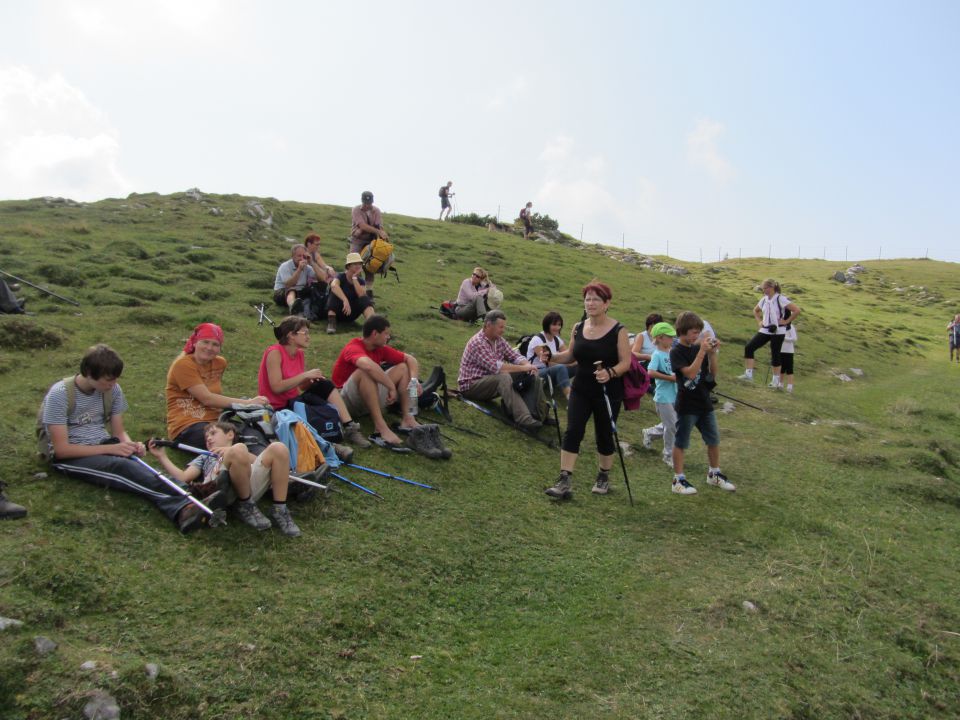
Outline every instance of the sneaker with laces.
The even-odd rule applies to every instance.
[[[782,387],[781,383],[775,379],[769,383],[768,387],[772,389],[781,389]]]
[[[642,444],[645,449],[652,449],[652,439],[648,429],[642,429]]]
[[[747,382],[753,382],[753,374],[749,375],[746,373],[740,375],[735,379]]]
[[[243,522],[260,531],[268,530],[271,526],[271,522],[260,510],[252,499],[239,502],[235,505],[237,514]]]
[[[672,492],[676,494],[687,495],[697,494],[697,489],[687,482],[686,478],[682,476],[674,479],[672,485]]]
[[[595,483],[591,490],[592,494],[604,495],[610,492],[609,472],[599,471],[596,478]]]
[[[566,471],[561,471],[555,484],[545,490],[546,494],[551,497],[562,500],[566,500],[571,499],[573,495],[572,486],[572,478],[570,473]]]
[[[270,512],[270,517],[277,526],[281,533],[289,537],[297,537],[301,535],[300,530],[291,517],[289,509],[286,504],[274,504]]]
[[[352,421],[343,426],[343,442],[355,446],[356,448],[365,449],[372,447],[372,444],[363,433],[359,425],[356,421]]]
[[[714,472],[708,472],[707,483],[710,485],[718,487],[723,490],[731,492],[736,490],[736,487],[733,483],[729,482],[725,475],[719,471]]]

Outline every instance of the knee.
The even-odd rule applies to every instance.
[[[271,460],[279,459],[285,461],[289,459],[289,452],[287,447],[282,442],[274,441],[269,444],[262,454],[263,458]]]

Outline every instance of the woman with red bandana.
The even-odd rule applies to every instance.
[[[201,448],[206,447],[204,433],[208,423],[216,421],[222,411],[234,404],[267,405],[269,401],[264,397],[242,398],[230,397],[222,394],[221,379],[228,362],[220,353],[223,342],[223,331],[218,325],[211,323],[202,323],[195,328],[180,354],[173,362],[168,370],[166,390],[167,412],[167,434],[173,441]]]

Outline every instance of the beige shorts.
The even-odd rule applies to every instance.
[[[265,467],[262,463],[262,455],[256,458],[251,468],[250,484],[251,488],[251,499],[255,502],[261,498],[271,486],[270,468]]]
[[[340,390],[341,397],[345,404],[352,419],[356,420],[359,417],[369,414],[369,410],[363,400],[360,394],[358,385],[355,381],[360,371],[355,371]],[[386,386],[378,384],[379,405],[382,410],[386,408],[386,402],[388,391]]]

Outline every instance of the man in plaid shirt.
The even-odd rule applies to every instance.
[[[503,339],[506,322],[504,312],[497,310],[492,310],[485,315],[482,329],[467,342],[462,356],[458,378],[458,387],[464,397],[477,401],[486,401],[501,397],[508,412],[522,430],[536,430],[543,424],[533,416],[522,395],[513,388],[515,379],[527,375],[526,380],[534,385],[538,407],[546,406],[537,369]]]

